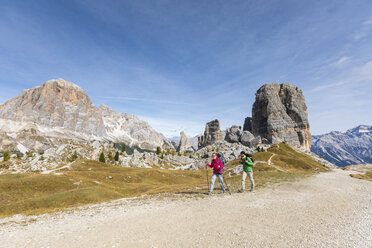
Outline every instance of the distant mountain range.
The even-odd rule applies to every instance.
[[[358,164],[363,164],[372,163],[372,126],[364,125],[360,125],[356,127],[348,130],[344,133],[336,131],[331,132],[323,135],[316,135],[312,136],[312,144],[311,151],[321,157],[336,165],[341,167],[349,165]]]

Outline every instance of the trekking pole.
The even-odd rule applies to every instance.
[[[225,179],[226,185],[229,193],[231,196],[231,192],[227,182],[226,177]]]
[[[207,185],[207,189],[209,189],[209,177],[208,172],[208,168],[206,165],[206,173]]]

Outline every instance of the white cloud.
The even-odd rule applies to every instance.
[[[364,22],[363,21],[363,25],[371,25],[372,23],[372,17],[369,18],[369,19]]]
[[[332,88],[343,85],[348,83],[349,82],[341,81],[340,82],[332,83],[327,84],[318,86],[309,91],[310,92],[315,92],[322,91],[329,88]]]
[[[364,83],[368,82],[366,83],[372,84],[372,61],[370,61],[362,65],[351,68],[341,75],[342,79],[342,80],[335,82],[329,83],[322,85],[316,87],[309,91],[310,93],[315,92],[323,91],[324,90],[341,86],[351,84]],[[349,57],[342,57],[342,58],[338,60],[335,64],[339,63],[340,64],[344,63],[349,60]]]
[[[372,17],[370,17],[370,18],[362,23],[361,27],[356,33],[354,36],[355,41],[356,40],[359,40],[363,38],[368,36],[370,33],[372,29]]]
[[[345,56],[342,57],[334,63],[333,62],[333,66],[338,67],[342,66],[349,63],[351,59],[351,57]]]

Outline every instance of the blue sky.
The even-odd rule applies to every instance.
[[[343,131],[361,124],[372,125],[372,4],[371,0],[317,1],[293,0],[252,1],[182,0],[132,1],[38,0],[30,1],[2,0],[0,7],[0,102],[4,102],[20,93],[22,89],[31,88],[53,78],[62,78],[78,85],[86,91],[94,104],[98,106],[103,103],[120,112],[132,113],[147,121],[157,130],[169,137],[184,131],[190,136],[204,132],[205,123],[218,118],[223,129],[234,124],[243,125],[245,117],[250,116],[257,89],[265,83],[275,82],[279,83],[288,82],[302,88],[306,100],[312,134],[320,134],[334,130]]]

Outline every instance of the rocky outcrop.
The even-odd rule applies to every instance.
[[[231,143],[240,143],[244,145],[245,146],[257,146],[258,144],[257,142],[253,142],[253,141],[255,138],[252,133],[251,133],[248,131],[242,131],[240,126],[234,125],[230,128],[227,128],[226,131],[225,141]]]
[[[256,93],[256,99],[253,105],[252,112],[252,129],[253,135],[268,139],[272,143],[286,142],[293,146],[305,148],[306,150],[310,150],[311,146],[311,137],[307,113],[307,109],[302,91],[297,87],[291,84],[279,84],[274,83],[270,84],[266,84],[259,89]]]
[[[200,148],[223,141],[223,134],[221,130],[220,129],[220,125],[219,120],[216,119],[207,123],[206,126],[205,131],[203,136],[199,136],[198,139],[198,147]]]
[[[180,139],[179,144],[177,148],[177,152],[183,153],[184,152],[190,153],[194,151],[194,150],[187,137],[185,133],[182,131],[180,134]]]
[[[246,117],[244,122],[243,131],[250,131],[248,132],[252,133],[252,118],[250,117]]]
[[[338,166],[343,166],[359,164],[363,164],[372,163],[372,126],[362,125],[348,130],[344,133],[335,131],[322,135],[312,136],[313,142],[311,149],[312,152],[332,163]]]

